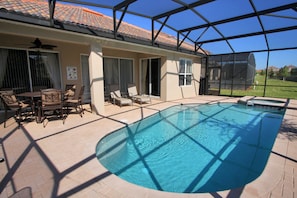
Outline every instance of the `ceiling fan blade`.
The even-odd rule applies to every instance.
[[[31,43],[35,45],[30,47],[31,48],[39,48],[52,50],[54,48],[58,46],[47,44],[42,44],[42,43],[39,38],[37,38],[32,42]]]
[[[42,47],[40,48],[47,49],[52,49],[58,46],[53,45],[45,44],[40,46]]]

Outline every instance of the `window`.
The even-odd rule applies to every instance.
[[[192,61],[188,59],[180,59],[179,64],[179,86],[191,85],[192,73]]]

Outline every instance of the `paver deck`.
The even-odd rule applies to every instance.
[[[81,197],[134,198],[145,197],[162,198],[171,197],[175,198],[204,197],[297,197],[297,191],[297,100],[290,100],[285,116],[266,167],[261,176],[254,181],[241,188],[218,192],[195,194],[168,193],[145,188],[126,182],[107,171],[98,161],[95,154],[95,147],[99,140],[107,134],[128,124],[144,118],[170,106],[183,103],[237,102],[238,98],[215,96],[201,96],[193,98],[166,102],[155,100],[150,104],[127,106],[121,107],[106,103],[104,115],[98,115],[85,111],[83,118],[76,114],[70,114],[63,125],[61,120],[49,121],[45,128],[40,124],[33,122],[24,123],[19,129],[16,122],[12,118],[7,121],[7,128],[3,128],[3,122],[0,126],[0,156],[5,157],[5,162],[0,163],[0,198],[13,197],[32,197],[36,198],[43,197]]]

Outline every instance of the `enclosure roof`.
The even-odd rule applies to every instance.
[[[155,47],[172,50],[176,50],[187,53],[195,54],[193,44],[184,41],[179,47],[179,49],[176,48],[177,39],[176,37],[162,32],[154,41],[154,43],[151,42],[151,31],[122,21],[115,32],[114,29],[114,18],[100,13],[97,8],[90,9],[84,6],[50,1],[44,0],[0,0],[0,19],[8,20],[48,27],[61,30],[80,33],[100,37],[115,39],[123,41],[136,43],[144,45],[152,45]],[[20,41],[19,43],[14,42],[14,46],[21,47],[32,48],[32,43],[25,43]],[[1,41],[0,46],[10,41]],[[198,53],[204,53],[201,49]],[[45,45],[39,45],[43,47]]]
[[[235,53],[253,51],[268,51],[282,49],[296,49],[297,45],[297,0],[275,0],[271,1],[255,0],[177,0],[164,0],[158,1],[144,0],[62,0],[61,1],[74,3],[88,6],[112,9],[114,14],[119,20],[115,26],[115,30],[119,26],[120,22],[127,14],[131,14],[149,19],[153,35],[152,42],[158,37],[158,32],[168,28],[175,31],[178,39],[177,47],[184,41],[193,43],[195,50],[202,48],[209,51],[213,54]]]
[[[258,52],[291,49],[297,49],[297,0],[275,0],[271,1],[255,0],[165,0],[158,1],[152,0],[50,0],[46,1],[42,0],[3,0],[2,3],[6,6],[5,2],[13,2],[17,1],[25,3],[28,2],[41,2],[45,3],[48,10],[48,19],[52,27],[59,27],[66,30],[79,31],[83,33],[91,33],[100,36],[113,35],[113,39],[121,39],[127,41],[135,42],[142,35],[141,41],[157,47],[163,44],[168,44],[173,45],[175,50],[188,49],[194,52],[205,52],[213,54],[225,54],[247,52]],[[67,21],[63,20],[61,25],[61,18],[68,18],[72,23],[70,14],[73,10],[69,9],[65,14],[65,9],[61,9],[61,3],[68,5],[78,5],[90,10],[91,14],[93,9],[96,13],[103,9],[110,11],[110,15],[108,29],[104,29],[104,34],[97,32],[98,29],[89,29],[89,18],[84,18],[84,23],[77,27],[67,27]],[[134,16],[137,20],[141,19],[144,26],[149,27],[147,32],[134,26],[128,25],[124,22],[127,16]],[[35,9],[35,13],[27,13],[31,16],[38,17],[37,12],[42,15],[39,10]],[[4,14],[1,7],[0,18],[10,18]],[[130,34],[132,29],[138,34]],[[101,27],[103,23],[97,22]],[[23,6],[19,5],[15,10]],[[168,33],[172,35],[164,34],[164,32]]]

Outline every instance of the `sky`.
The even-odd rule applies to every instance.
[[[269,63],[268,66],[274,66],[280,68],[286,66],[292,65],[297,66],[297,50],[287,50],[283,51],[279,51],[271,52],[270,53]],[[256,61],[257,67],[257,69],[265,69],[267,62],[267,52],[263,53],[254,53]]]
[[[270,59],[268,65],[269,66],[274,66],[280,68],[287,65],[293,65],[297,66],[297,50],[288,50],[284,51],[272,51],[269,55]],[[263,49],[263,46],[266,47],[266,43],[263,36],[257,38],[251,38],[254,40],[250,40],[249,38],[238,40],[235,39],[230,42],[235,49],[242,49],[247,51],[253,49]],[[144,29],[151,30],[151,20],[141,17],[133,15],[126,14],[123,20],[124,21],[137,26],[144,28]],[[276,35],[271,34],[273,41],[272,45],[276,45],[284,43],[283,46],[290,46],[293,41],[293,45],[297,46],[297,38],[296,41],[287,40],[293,36],[284,34],[279,37]],[[260,53],[254,53],[256,61],[256,69],[265,69],[267,64],[267,52],[262,52]],[[219,53],[220,49],[222,51],[229,48],[226,42],[222,42],[214,44],[215,46],[210,45],[210,49],[217,50],[219,51],[214,53]],[[88,7],[91,9],[112,17],[112,10],[108,9],[93,7]],[[161,30],[164,32],[174,36],[177,36],[176,32],[166,27]],[[117,18],[119,19],[121,16],[121,12],[117,12]],[[155,23],[155,29],[157,29],[161,26],[157,23]],[[247,24],[240,24],[242,29]],[[206,45],[201,47],[208,50],[209,50]],[[297,31],[290,33],[296,35],[297,35]],[[296,24],[297,17],[294,22]],[[233,30],[236,31],[243,31],[241,30]]]

